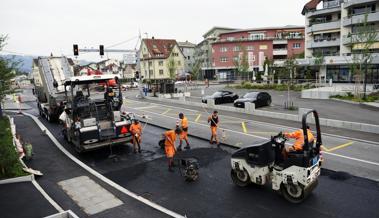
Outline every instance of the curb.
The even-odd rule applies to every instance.
[[[32,175],[26,175],[28,176],[24,176],[12,178],[1,180],[0,181],[0,185],[5,184],[17,183],[24,182],[32,182],[34,180],[34,176]]]

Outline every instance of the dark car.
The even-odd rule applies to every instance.
[[[232,103],[237,99],[238,99],[238,95],[235,94],[235,93],[228,91],[218,91],[209,96],[204,96],[202,99],[202,101],[203,103],[207,103],[207,100],[210,99],[214,99],[215,103],[215,104]]]
[[[256,108],[265,106],[269,106],[271,103],[271,97],[268,93],[264,92],[248,92],[250,93],[246,93],[243,97],[238,99],[234,101],[234,106],[237,107],[243,108],[245,107],[245,103],[248,102],[254,103]]]

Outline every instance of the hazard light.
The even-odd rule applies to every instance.
[[[128,133],[128,130],[126,126],[122,126],[121,130],[121,134],[125,134]]]

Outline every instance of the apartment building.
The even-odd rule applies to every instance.
[[[195,50],[196,44],[191,43],[191,42],[186,41],[184,42],[178,42],[178,45],[182,52],[184,56],[185,61],[184,65],[185,63],[184,69],[185,73],[191,73],[193,65],[195,64],[195,59],[194,54],[195,56]]]
[[[199,43],[197,45],[195,49],[195,59],[201,63],[201,77],[209,79],[215,79],[215,70],[212,66],[213,61],[212,54],[212,43],[216,41],[218,38],[219,34],[231,31],[238,30],[234,28],[223,27],[219,27],[215,26],[209,30],[204,34],[203,35],[203,40]]]
[[[153,81],[157,81],[166,80],[170,79],[169,66],[169,62],[172,60],[175,65],[175,75],[181,75],[185,73],[184,69],[185,65],[185,58],[183,53],[179,47],[176,40],[166,39],[157,39],[153,38],[151,39],[143,39],[140,48],[139,56],[140,62],[140,71],[142,76],[146,79]]]
[[[285,59],[296,57],[304,53],[304,26],[292,26],[279,27],[272,27],[245,29],[225,32],[220,34],[217,39],[212,44],[212,68],[216,71],[216,75],[221,79],[234,79],[238,76],[236,70],[239,61],[244,55],[248,58],[249,71],[252,72],[252,76],[254,79],[256,73],[264,71],[264,64],[266,59],[271,60],[277,63],[283,63]]]
[[[324,82],[332,80],[334,82],[347,83],[354,82],[355,78],[350,69],[350,64],[356,62],[364,43],[363,39],[358,40],[357,36],[361,26],[367,15],[367,23],[372,32],[377,32],[376,42],[372,44],[370,49],[371,57],[371,63],[368,67],[368,83],[379,83],[379,0],[310,0],[303,8],[302,13],[305,17],[306,28],[305,31],[305,60],[299,60],[300,64],[306,66],[314,66],[315,57],[324,57],[324,62],[319,70],[319,79]]]

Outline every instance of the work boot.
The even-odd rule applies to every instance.
[[[178,146],[176,150],[178,151],[182,151],[182,146],[180,146],[182,145]]]
[[[187,150],[191,149],[190,145],[188,144],[183,148]]]
[[[168,169],[169,172],[174,172],[174,169],[170,166]]]

